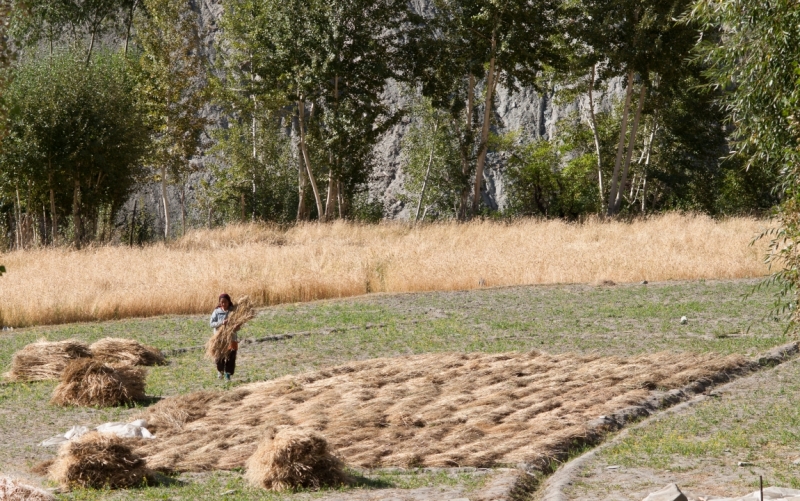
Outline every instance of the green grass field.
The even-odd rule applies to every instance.
[[[788,341],[781,322],[768,316],[774,298],[772,289],[761,290],[746,298],[756,281],[698,281],[600,287],[580,285],[501,288],[459,292],[365,296],[360,298],[267,308],[240,333],[240,338],[258,338],[279,334],[297,334],[290,339],[242,345],[234,382],[228,386],[217,381],[212,364],[197,350],[170,357],[170,365],[150,369],[146,387],[149,395],[168,396],[200,389],[215,389],[300,373],[353,360],[429,352],[459,351],[503,352],[535,349],[553,353],[569,352],[624,356],[664,350],[756,354]],[[0,470],[24,474],[30,465],[52,456],[54,450],[38,448],[35,444],[76,424],[93,424],[130,418],[138,409],[67,409],[50,406],[48,400],[55,383],[0,384],[0,433],[7,445],[0,449]],[[165,350],[202,345],[211,333],[206,317],[182,316],[22,329],[4,333],[0,351],[0,367],[7,368],[15,351],[40,338],[51,340],[74,338],[89,342],[108,336],[132,338]],[[238,473],[218,473],[190,476],[185,486],[157,487],[116,492],[78,491],[65,497],[72,499],[217,499],[220,492],[229,492],[233,499],[270,499],[245,487]],[[383,474],[379,483],[372,475],[356,490],[469,482],[466,478],[445,479],[439,474]],[[683,314],[690,320],[686,326],[679,323]],[[293,496],[317,498],[319,493]]]

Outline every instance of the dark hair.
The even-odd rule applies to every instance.
[[[231,298],[227,293],[221,293],[218,299],[218,303],[223,299],[227,299],[227,300],[229,303],[230,307],[232,307],[234,306]]]

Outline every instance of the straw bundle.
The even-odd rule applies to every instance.
[[[55,501],[56,498],[51,494],[41,489],[21,483],[19,480],[9,478],[4,476],[0,476],[0,500],[7,501]]]
[[[263,439],[265,426],[287,426],[320,431],[345,464],[362,467],[459,466],[489,467],[504,464],[545,464],[591,433],[586,423],[647,400],[654,388],[669,390],[703,379],[723,378],[727,374],[748,367],[749,361],[738,355],[671,353],[649,354],[630,358],[534,353],[437,353],[359,361],[310,373],[245,385],[228,392],[200,392],[164,399],[144,412],[142,418],[157,425],[157,439],[136,446],[151,468],[178,471],[204,471],[242,467]]]
[[[11,370],[4,376],[15,381],[27,381],[58,380],[67,364],[72,360],[88,357],[92,354],[87,345],[74,339],[52,342],[41,340],[26,346],[13,355]]]
[[[347,478],[343,470],[341,462],[329,452],[327,440],[321,434],[311,431],[286,428],[273,435],[271,431],[261,443],[255,453],[247,460],[245,477],[252,485],[275,491],[293,490],[300,488],[318,489],[324,486],[338,486],[346,482]]]
[[[62,445],[55,461],[50,469],[50,477],[67,490],[74,487],[89,488],[126,488],[140,485],[150,472],[146,467],[144,459],[134,453],[128,443],[131,439],[123,439],[111,434],[91,432],[76,440],[67,442]]]
[[[144,366],[165,365],[166,361],[162,353],[155,347],[144,345],[133,339],[115,338],[107,338],[109,337],[97,341],[90,346],[91,353],[95,359],[105,363],[120,365],[140,365]]]
[[[51,403],[64,406],[70,405],[83,406],[112,406],[132,403],[145,398],[145,373],[143,369],[129,366],[113,366],[87,358],[73,361],[68,364],[63,373],[59,384],[54,390]]]
[[[231,344],[235,338],[235,333],[247,322],[254,318],[256,313],[252,305],[248,296],[242,296],[238,301],[229,314],[227,318],[227,324],[218,328],[206,344],[205,350],[206,356],[210,359],[215,360],[224,357],[228,352]]]

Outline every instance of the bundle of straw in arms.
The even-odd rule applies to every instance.
[[[216,329],[213,335],[206,344],[205,351],[207,358],[214,360],[224,358],[230,350],[230,347],[236,338],[236,332],[247,322],[251,320],[255,317],[256,313],[250,301],[248,296],[242,296],[231,309],[227,319],[227,323]]]

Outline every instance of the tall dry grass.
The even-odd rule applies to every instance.
[[[576,225],[559,221],[524,220],[510,224],[491,222],[433,224],[414,228],[403,224],[362,225],[340,222],[326,225],[306,224],[283,230],[264,225],[238,225],[220,229],[195,231],[177,242],[136,248],[101,247],[82,250],[48,249],[11,252],[0,256],[9,273],[0,278],[2,325],[20,326],[155,315],[210,312],[220,291],[249,296],[256,305],[263,305],[350,296],[379,291],[393,292],[470,289],[485,286],[595,282],[608,279],[617,282],[759,277],[768,272],[762,261],[764,245],[750,246],[750,241],[768,222],[749,218],[736,218],[719,221],[703,216],[669,214],[633,222],[591,222]]]

